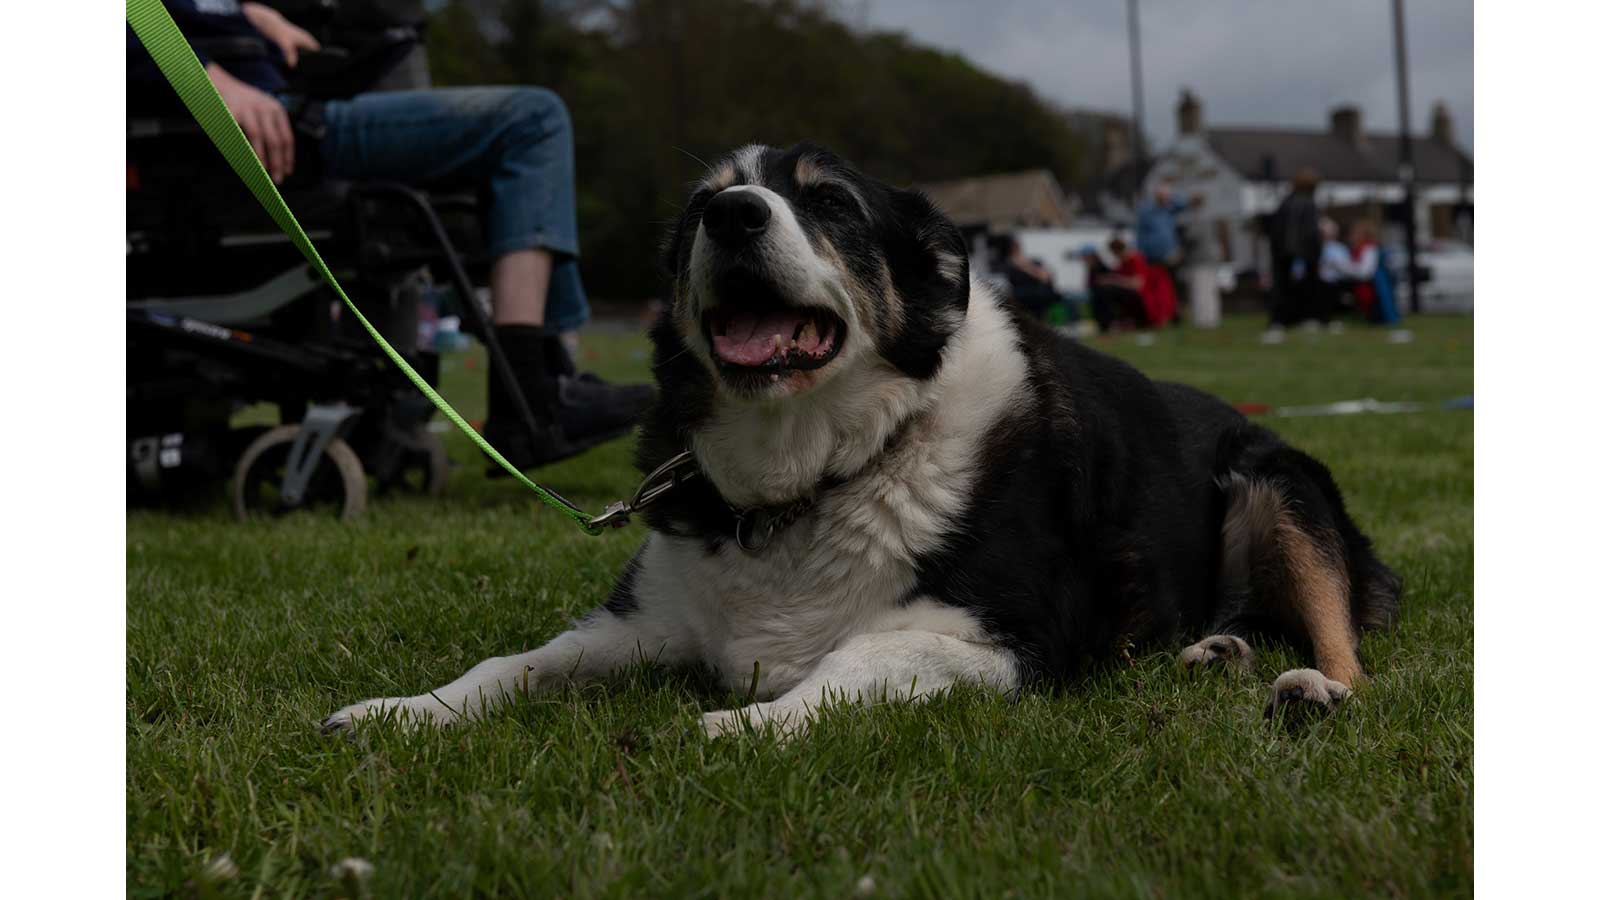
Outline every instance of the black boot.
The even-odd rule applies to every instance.
[[[597,386],[552,374],[552,367],[571,364],[558,339],[546,336],[537,326],[499,325],[494,332],[533,414],[535,429],[531,433],[494,365],[490,365],[489,412],[483,436],[517,468],[528,469],[567,458],[627,432],[649,401],[619,396],[608,386]],[[490,478],[506,475],[499,466],[489,467]]]
[[[531,429],[494,359],[489,360],[488,414],[483,430],[483,437],[514,466],[520,469],[531,468],[573,455],[581,449],[572,447],[557,423],[555,409],[557,385],[546,373],[541,329],[528,326],[503,325],[495,327],[495,337],[532,416]],[[496,464],[486,470],[489,477],[504,477],[507,473]]]
[[[545,362],[545,370],[553,377],[575,377],[579,374],[575,364],[567,350],[565,344],[557,334],[545,334],[542,343],[542,350]]]
[[[651,384],[613,384],[591,372],[580,372],[559,337],[551,335],[545,339],[544,350],[547,369],[557,379],[559,404],[567,417],[625,419],[632,425],[654,401],[657,389]],[[587,412],[580,416],[579,409]],[[571,422],[577,427],[581,422]]]

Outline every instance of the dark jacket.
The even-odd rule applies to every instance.
[[[205,49],[204,41],[219,39],[253,39],[259,46],[254,53],[235,55],[217,61],[233,76],[270,94],[280,93],[288,88],[285,60],[279,48],[255,29],[239,10],[239,4],[233,0],[161,0],[203,65],[213,61]],[[171,93],[163,76],[130,26],[125,26],[127,47],[127,82],[130,99],[150,94],[161,97]]]
[[[1320,259],[1322,243],[1318,209],[1311,194],[1297,191],[1290,194],[1282,203],[1274,215],[1269,237],[1274,257],[1299,259],[1314,267]]]

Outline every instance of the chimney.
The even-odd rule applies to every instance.
[[[1443,101],[1435,103],[1432,110],[1430,136],[1431,140],[1444,146],[1454,148],[1455,142],[1453,119]]]
[[[1359,144],[1364,143],[1365,137],[1362,126],[1361,113],[1360,108],[1352,105],[1347,105],[1334,108],[1330,114],[1330,130],[1334,135],[1351,144]]]
[[[1185,88],[1182,92],[1177,110],[1178,130],[1181,135],[1188,135],[1199,134],[1203,131],[1202,118],[1202,107],[1200,102],[1189,89]]]

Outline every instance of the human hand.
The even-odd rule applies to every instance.
[[[296,67],[300,50],[320,50],[320,44],[311,34],[288,20],[277,10],[259,3],[244,2],[240,4],[241,12],[259,32],[279,47],[289,67]]]
[[[281,184],[294,170],[294,137],[287,110],[276,98],[232,76],[214,62],[206,66],[207,73],[216,89],[275,183]]]

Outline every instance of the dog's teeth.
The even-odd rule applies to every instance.
[[[774,373],[769,376],[771,381],[775,383],[779,381],[781,377],[776,373]]]
[[[808,320],[802,327],[796,340],[809,344],[818,339],[818,332],[814,321]]]

